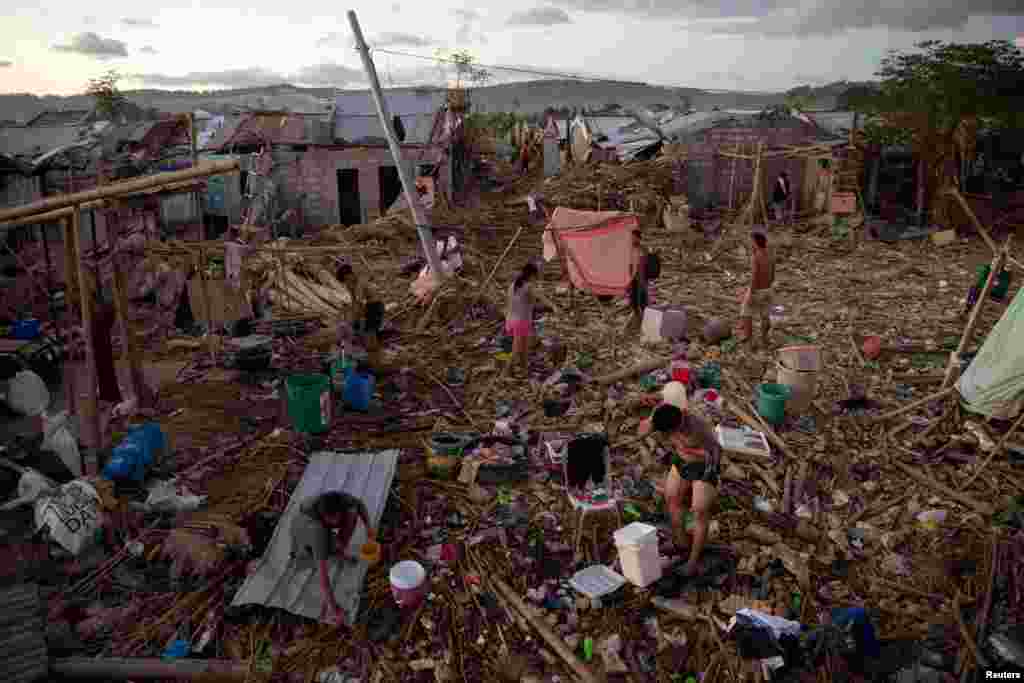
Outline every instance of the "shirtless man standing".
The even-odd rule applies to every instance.
[[[771,324],[770,313],[773,302],[773,289],[775,270],[774,259],[768,248],[767,237],[762,233],[757,232],[752,235],[751,283],[743,295],[740,316],[741,331],[740,335],[741,341],[745,341],[753,336],[753,314],[760,317],[762,343],[767,346]]]

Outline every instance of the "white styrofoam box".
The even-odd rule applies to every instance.
[[[663,306],[649,306],[645,309],[641,328],[643,341],[650,342],[674,341],[686,336],[686,310],[681,308],[671,308]]]
[[[614,538],[617,546],[637,546],[648,545],[652,543],[657,544],[657,528],[651,525],[640,522],[634,522],[614,532]]]

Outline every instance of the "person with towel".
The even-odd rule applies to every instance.
[[[343,623],[344,615],[338,605],[331,587],[328,561],[338,557],[350,565],[359,559],[345,554],[359,520],[366,525],[368,539],[376,539],[376,530],[372,527],[366,506],[361,500],[347,493],[332,491],[303,501],[291,527],[291,559],[296,568],[301,569],[314,562],[318,567],[320,576],[320,585],[324,601],[324,611],[330,611],[332,619],[339,623]]]
[[[662,434],[667,440],[666,446],[670,449],[665,464],[670,468],[665,483],[664,492],[676,545],[684,550],[689,545],[689,555],[684,571],[691,576],[697,573],[698,563],[706,541],[710,520],[710,512],[717,495],[721,455],[721,447],[713,431],[705,421],[688,410],[669,403],[662,403],[654,411],[651,417],[640,424],[640,435],[656,432]],[[689,544],[684,524],[683,501],[689,492],[691,496],[691,509],[694,519],[693,543]]]
[[[541,302],[554,310],[558,309],[543,294],[531,288],[530,281],[539,274],[537,266],[529,261],[509,287],[505,329],[506,334],[513,338],[512,361],[509,367],[509,372],[515,375],[516,368],[521,367],[525,375],[529,377],[529,354],[531,339],[533,335],[533,317],[535,302]]]

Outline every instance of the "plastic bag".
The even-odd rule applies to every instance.
[[[152,510],[164,510],[178,512],[186,512],[198,509],[206,500],[206,496],[199,496],[192,494],[186,487],[177,485],[176,479],[157,482],[150,490],[145,503]]]
[[[10,408],[17,413],[29,417],[36,417],[44,413],[50,402],[50,394],[44,382],[36,373],[29,371],[20,371],[9,382],[6,400]]]
[[[76,478],[82,476],[82,464],[77,440],[70,417],[67,411],[62,411],[54,415],[43,413],[43,424],[44,438],[42,444],[43,449],[57,454]]]
[[[85,549],[94,543],[101,525],[101,512],[99,495],[92,486],[79,479],[60,487],[54,494],[40,497],[35,504],[35,522],[37,530],[48,528],[52,539],[71,554],[77,556]]]

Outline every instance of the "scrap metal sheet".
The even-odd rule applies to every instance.
[[[313,566],[302,569],[295,567],[291,561],[291,526],[303,501],[329,491],[342,491],[358,497],[365,502],[372,523],[377,526],[384,510],[397,465],[399,450],[345,454],[329,452],[320,453],[313,456],[292,496],[256,571],[250,575],[235,597],[232,605],[258,604],[282,609],[314,620],[320,619],[323,605],[317,568]],[[355,621],[367,567],[364,563],[346,565],[339,562],[330,562],[330,580],[339,606],[344,610],[349,625]],[[366,528],[359,523],[346,554],[355,555],[366,541]]]

